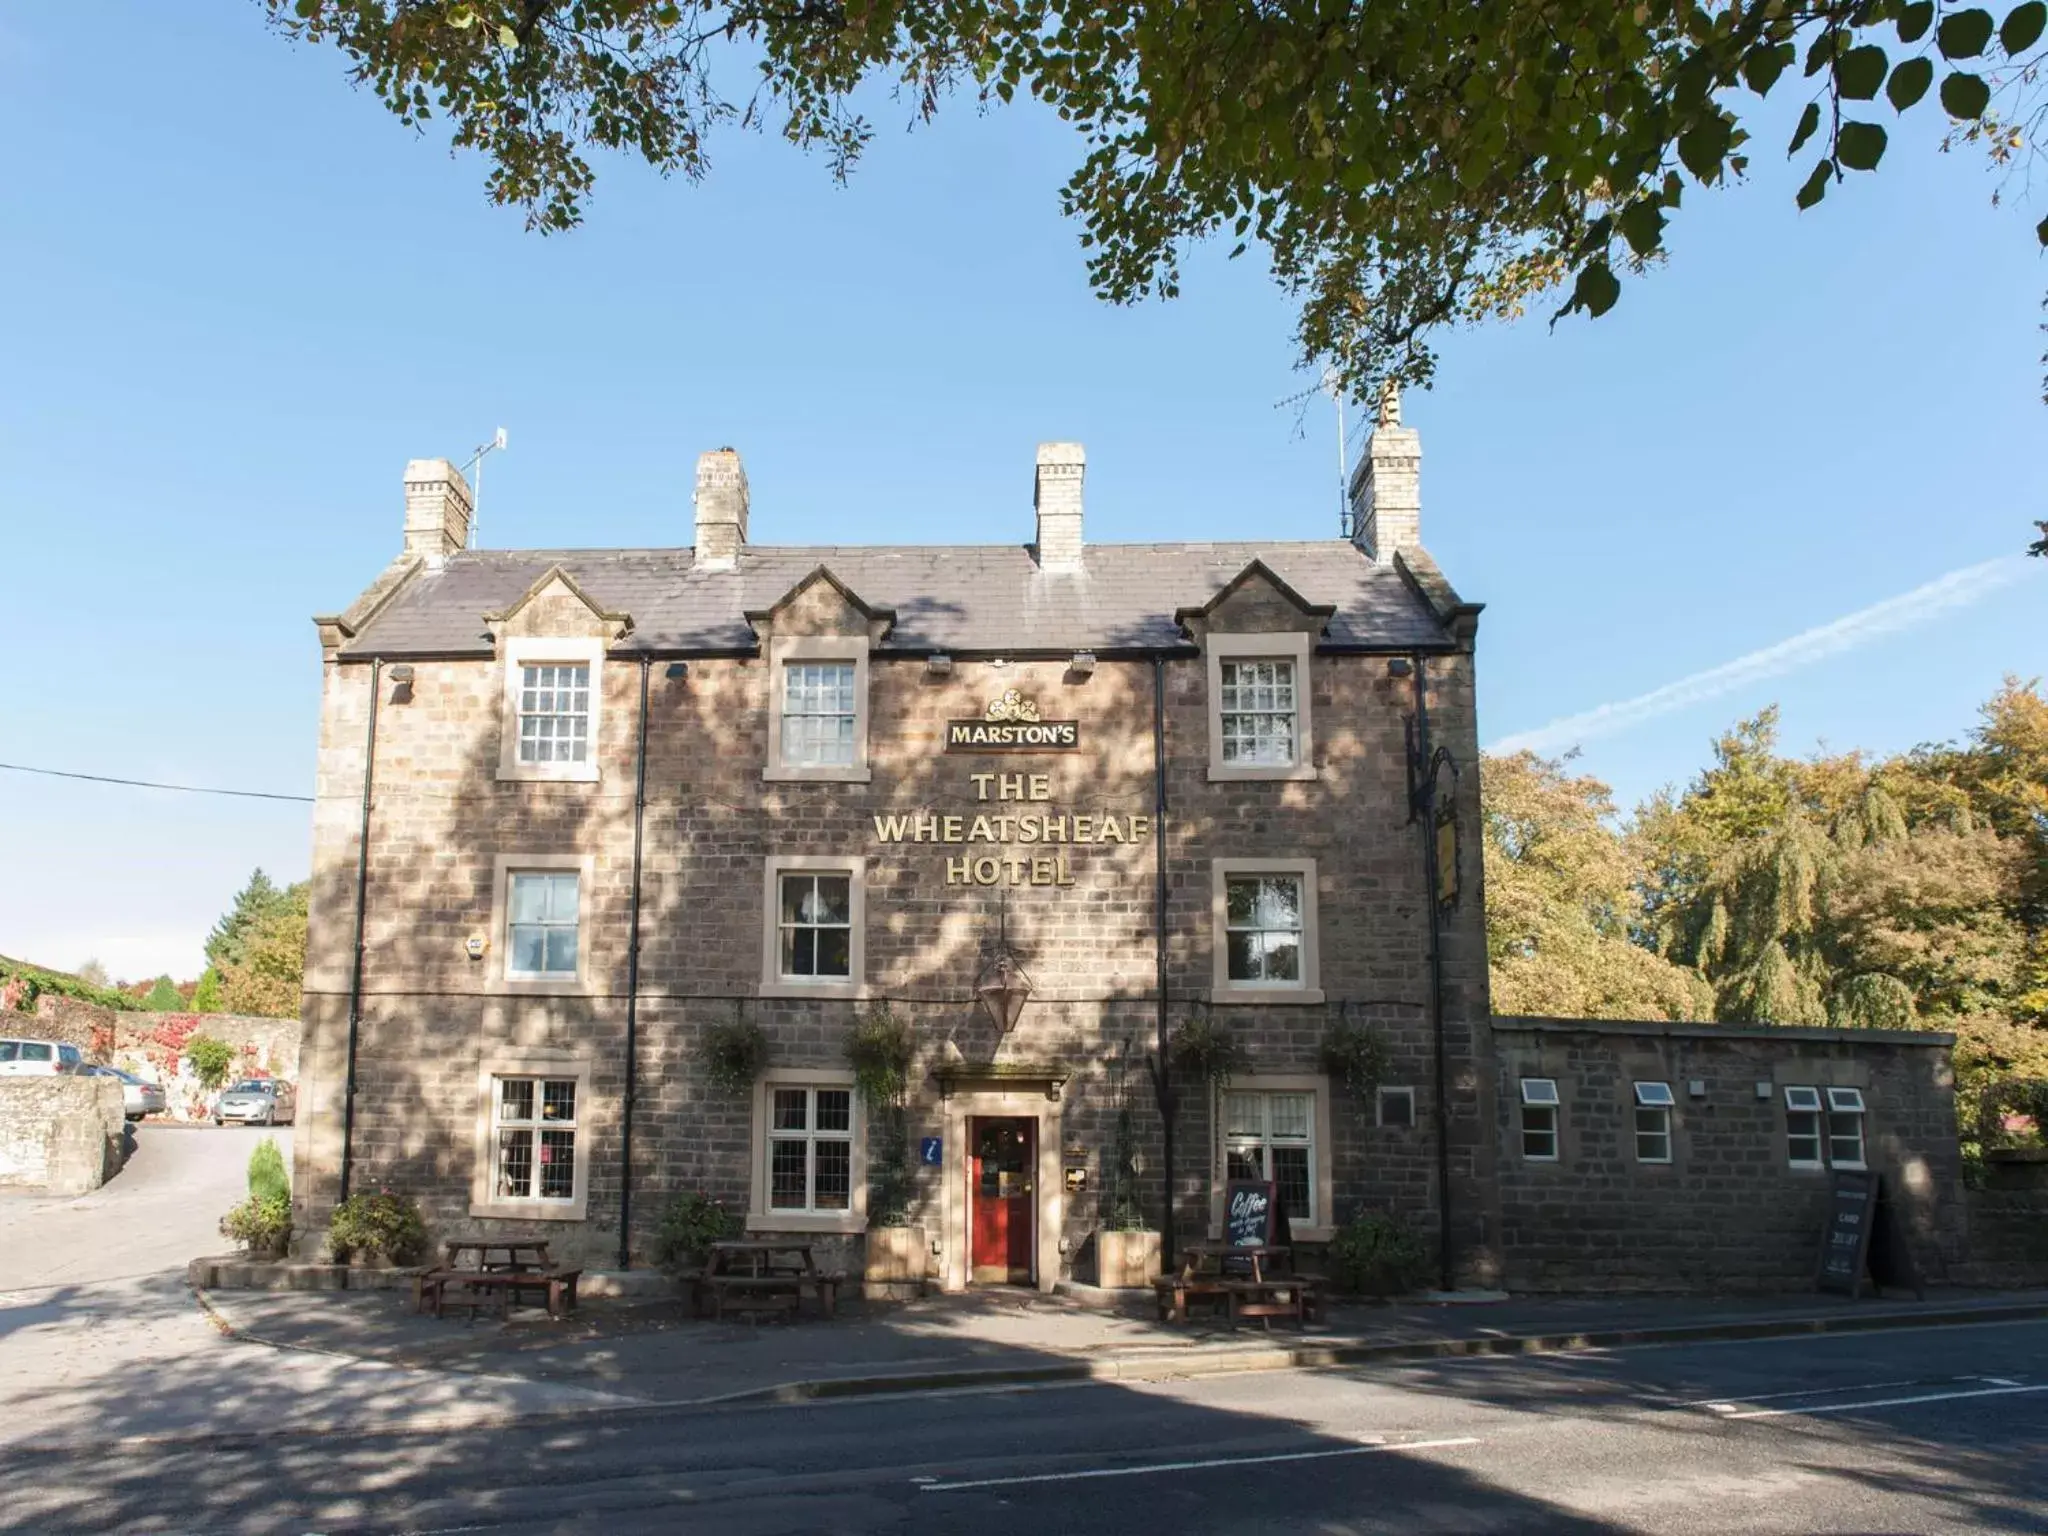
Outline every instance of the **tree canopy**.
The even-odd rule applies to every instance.
[[[205,952],[210,968],[217,969],[243,961],[251,936],[263,922],[291,909],[295,899],[303,910],[304,886],[280,888],[258,867],[235,898],[229,910],[216,922],[205,943]]]
[[[2048,114],[2040,84],[2048,3],[2026,0],[1989,9],[1955,0],[1650,0],[1630,7],[1556,0],[1491,0],[1463,7],[1300,0],[1220,6],[1009,0],[695,0],[263,0],[272,24],[289,36],[340,50],[354,79],[411,126],[447,121],[455,145],[486,157],[488,194],[546,232],[577,224],[596,184],[591,150],[634,153],[665,174],[704,177],[716,129],[767,124],[846,175],[875,132],[861,104],[891,86],[918,120],[959,96],[985,107],[1033,96],[1079,129],[1082,161],[1063,188],[1063,210],[1080,222],[1093,287],[1117,304],[1177,292],[1185,250],[1212,237],[1265,247],[1278,283],[1298,302],[1302,360],[1333,365],[1357,397],[1430,377],[1433,334],[1455,323],[1513,314],[1554,289],[1564,312],[1600,316],[1664,249],[1668,222],[1688,193],[1740,180],[1758,151],[1750,128],[1787,95],[1802,103],[1786,152],[1802,167],[1801,209],[1885,159],[1892,122],[1916,113],[1945,148],[1964,144],[2017,171]]]
[[[157,979],[143,999],[144,1010],[152,1012],[174,1012],[183,1009],[185,1000],[170,976],[166,973]]]
[[[220,1011],[271,1017],[296,1017],[300,1014],[308,920],[308,887],[302,882],[283,891],[279,905],[261,917],[245,933],[237,957],[219,964]]]

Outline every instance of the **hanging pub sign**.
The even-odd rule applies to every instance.
[[[982,720],[948,721],[945,734],[945,750],[950,753],[988,753],[1072,751],[1080,746],[1077,720],[1041,720],[1036,702],[1025,697],[1016,689],[1008,689],[989,702]]]

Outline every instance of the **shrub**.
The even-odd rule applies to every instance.
[[[1430,1256],[1421,1238],[1406,1223],[1388,1214],[1364,1212],[1338,1231],[1330,1246],[1330,1259],[1340,1286],[1358,1295],[1391,1296],[1418,1288],[1428,1276]]]
[[[733,1021],[710,1024],[704,1031],[699,1054],[706,1078],[717,1091],[735,1095],[749,1090],[767,1063],[768,1043],[765,1031],[757,1024],[738,1016]]]
[[[281,1150],[273,1138],[266,1137],[252,1149],[247,1168],[247,1180],[250,1197],[255,1200],[276,1199],[290,1200],[290,1182],[284,1166]]]
[[[701,1192],[690,1192],[674,1198],[663,1213],[655,1242],[656,1263],[668,1268],[702,1263],[712,1242],[739,1236],[744,1227],[740,1217]]]
[[[281,1255],[288,1244],[292,1229],[292,1211],[289,1196],[252,1195],[249,1199],[233,1207],[221,1221],[220,1231],[247,1251],[256,1254]]]
[[[329,1244],[336,1262],[347,1263],[353,1257],[380,1257],[399,1266],[418,1264],[425,1257],[429,1244],[427,1229],[416,1200],[382,1189],[378,1193],[353,1195],[336,1206],[330,1225]]]
[[[193,1036],[185,1042],[183,1054],[190,1062],[202,1085],[209,1090],[218,1089],[225,1080],[236,1059],[233,1047],[222,1041],[208,1036]]]
[[[184,1008],[185,1002],[183,996],[167,974],[157,979],[143,1001],[144,1010],[155,1012],[175,1012]]]

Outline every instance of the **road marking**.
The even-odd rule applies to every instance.
[[[1733,1411],[1733,1405],[1773,1401],[1791,1397],[1826,1395],[1832,1391],[1878,1391],[1933,1384],[1930,1378],[1915,1378],[1832,1388],[1816,1387],[1740,1396],[1725,1396],[1707,1399],[1681,1400],[1668,1404],[1674,1408],[1704,1407],[1719,1412]],[[1974,1377],[1940,1379],[1944,1381],[1985,1379]]]
[[[1368,1444],[1334,1449],[1170,1462],[1118,1468],[1105,1468],[949,1482],[922,1482],[920,1491],[935,1492],[1126,1477],[1172,1472],[1309,1461],[1377,1453],[1463,1447],[1481,1443],[1475,1436],[1410,1442]]]
[[[1790,1408],[1770,1408],[1726,1414],[1728,1420],[1746,1420],[1795,1415],[1816,1415],[1959,1400],[2048,1392],[2048,1384],[2003,1386],[1972,1390]]]

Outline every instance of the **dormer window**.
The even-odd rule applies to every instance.
[[[769,642],[768,757],[762,777],[769,781],[868,782],[868,665],[870,641],[856,635],[777,635]]]
[[[503,743],[498,774],[499,779],[593,781],[600,778],[603,642],[598,639],[519,637],[504,641]]]
[[[1210,748],[1209,780],[1304,780],[1315,778],[1311,725],[1310,668],[1311,640],[1306,633],[1250,634],[1210,630],[1205,638],[1208,666]]]

